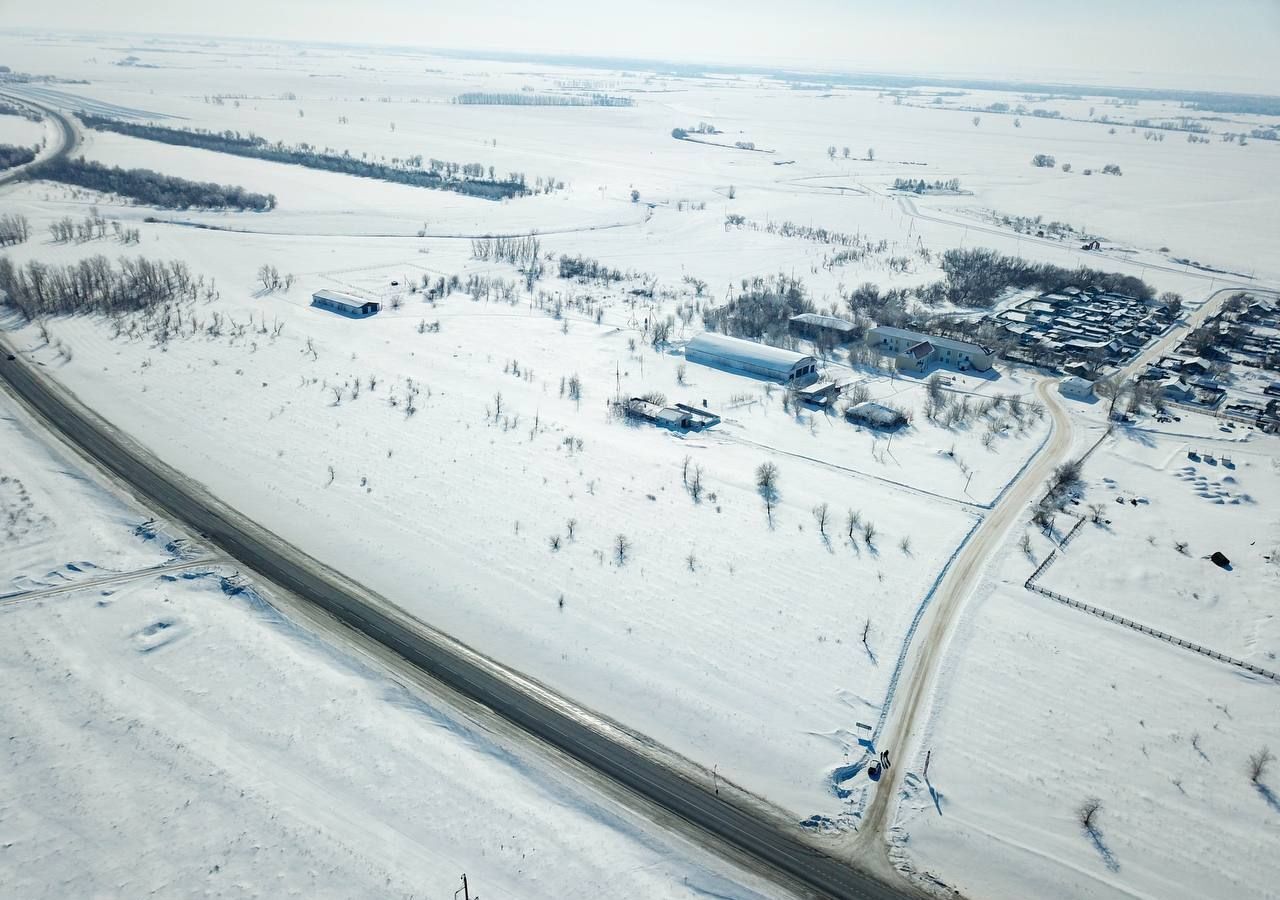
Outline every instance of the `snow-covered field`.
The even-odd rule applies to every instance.
[[[562,897],[575,891],[605,897],[770,896],[772,889],[644,822],[527,751],[290,622],[227,569],[211,566],[0,602],[1,723],[6,735],[0,772],[0,882],[7,897],[100,896],[397,897],[449,895],[467,872],[472,891],[486,897]],[[45,532],[44,552],[75,557],[129,544],[132,508],[37,432],[6,396],[1,398],[5,488],[20,482],[50,514],[76,512]],[[31,563],[31,543],[0,541],[0,573],[23,572]]]
[[[762,78],[690,78],[445,59],[406,53],[228,44],[177,54],[132,50],[155,69],[117,66],[119,46],[0,38],[13,68],[90,80],[25,89],[46,102],[174,126],[238,131],[388,160],[419,154],[564,181],[561,191],[498,202],[85,131],[87,158],[276,194],[272,213],[161,211],[40,181],[5,189],[4,207],[30,217],[36,236],[7,255],[59,265],[97,253],[184,260],[209,288],[159,340],[155,322],[57,318],[40,330],[14,323],[8,338],[99,413],[252,518],[466,643],[713,770],[797,820],[816,815],[855,827],[866,796],[837,797],[832,773],[860,754],[856,728],[880,715],[893,666],[917,608],[980,517],[1047,439],[1045,419],[999,412],[953,429],[926,420],[924,383],[826,359],[825,373],[914,412],[913,427],[889,439],[826,414],[791,407],[780,388],[684,361],[680,346],[701,329],[700,308],[727,300],[749,277],[796,276],[824,311],[865,280],[887,288],[936,281],[945,249],[984,246],[1032,260],[1136,274],[1197,304],[1223,283],[1280,279],[1271,243],[1280,229],[1280,143],[1154,141],[1125,122],[1178,114],[1166,103],[1111,109],[1115,126],[1087,120],[1092,99],[1045,101],[1067,118],[981,114],[956,108],[1022,100],[992,91],[934,104],[860,90],[798,91]],[[918,793],[905,804],[906,862],[980,897],[1044,894],[1025,874],[1037,855],[1076,872],[1098,860],[1074,831],[1017,827],[1039,807],[1069,823],[1076,794],[1122,788],[1116,772],[1053,762],[1056,794],[1041,804],[1026,799],[1042,777],[1023,751],[1017,791],[982,778],[999,739],[1061,745],[1053,759],[1106,745],[1097,731],[1057,732],[1113,702],[1106,667],[1086,665],[1104,640],[1132,649],[1136,663],[1114,675],[1136,692],[1144,666],[1158,673],[1149,703],[1181,730],[1190,711],[1175,703],[1184,673],[1205,665],[1228,706],[1264,708],[1270,693],[1199,660],[1023,592],[1027,560],[1011,546],[998,577],[964,617],[940,681],[933,779],[949,773],[958,818],[927,819]],[[1187,438],[1145,421],[1089,462],[1089,494],[1115,507],[1111,529],[1087,530],[1045,577],[1046,586],[1266,666],[1278,647],[1260,555],[1276,529],[1275,442],[1245,442],[1232,472],[1185,460]],[[684,436],[612,418],[607,401],[653,391],[723,415],[715,429]],[[637,100],[630,108],[464,106],[448,100],[465,90],[557,91],[569,79]],[[471,237],[537,232],[548,270],[531,295],[511,264],[473,259]],[[48,223],[91,206],[140,230],[141,245],[50,242]],[[996,228],[973,209],[1058,220],[1107,238],[1101,254]],[[951,394],[978,405],[1005,394],[1030,402],[1035,376],[1002,369],[992,378],[956,377]],[[310,292],[328,286],[382,299],[379,315],[356,322],[309,307]],[[831,262],[840,245],[769,232],[784,222],[885,242],[859,260]],[[557,256],[581,254],[630,274],[610,286],[556,278]],[[455,276],[510,283],[511,289],[426,299],[403,286]],[[1123,865],[1174,853],[1178,835],[1147,828],[1115,852]],[[769,154],[674,140],[670,130],[702,121]],[[963,196],[894,196],[894,178],[960,179]],[[780,504],[769,518],[754,480],[757,465],[778,465]],[[291,289],[266,292],[255,276],[264,263],[297,278]],[[1245,718],[1195,725],[1249,742]],[[670,344],[651,347],[646,326],[675,315]],[[971,729],[991,696],[1003,715],[978,739]],[[1225,574],[1199,558],[1219,545],[1239,566]],[[874,541],[846,530],[849,511],[876,525]],[[1041,697],[1069,693],[1068,714],[1044,714]],[[1143,597],[1169,571],[1184,579],[1159,599]],[[1183,256],[1241,274],[1224,277],[1171,261]],[[1071,172],[1029,164],[1042,151],[1074,165]],[[1128,748],[1136,731],[1117,722],[1106,733]],[[1265,122],[1242,115],[1215,128],[1241,131]],[[1186,433],[1214,438],[1214,428],[1184,416]],[[1093,875],[1058,893],[1089,897]],[[699,468],[706,488],[696,499],[686,485]],[[1248,843],[1199,857],[1229,860]],[[1124,176],[1083,175],[1113,162]],[[1228,819],[1252,794],[1212,813]],[[211,591],[187,585],[193,609]],[[1119,493],[1151,501],[1119,508]]]
[[[976,897],[1271,897],[1280,869],[1271,847],[1280,818],[1280,779],[1274,770],[1256,786],[1246,772],[1250,755],[1280,745],[1277,683],[1111,623],[1023,589],[1023,582],[1053,545],[1027,522],[1031,556],[1016,546],[1025,530],[1017,528],[960,622],[939,677],[933,716],[907,780],[892,843],[900,864]],[[1083,505],[1102,501],[1109,526],[1085,525],[1039,582],[1062,593],[1276,672],[1276,613],[1280,566],[1267,560],[1276,543],[1280,440],[1264,436],[1215,448],[1206,438],[1188,445],[1216,452],[1207,479],[1251,497],[1237,505],[1206,493],[1186,467],[1187,437],[1119,432],[1106,439],[1085,465]],[[1095,839],[1080,826],[1075,813],[1089,797],[1103,801]],[[1219,546],[1232,558],[1233,571],[1223,571],[1201,557]],[[1182,535],[1192,544],[1184,556],[1172,546]],[[1116,496],[1147,502],[1116,504]],[[1235,470],[1221,470],[1227,456]]]

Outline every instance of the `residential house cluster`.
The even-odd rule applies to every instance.
[[[1042,365],[1054,365],[1076,375],[1095,377],[1104,366],[1122,366],[1133,358],[1141,348],[1166,331],[1175,319],[1174,313],[1163,305],[1116,293],[1093,289],[1072,288],[1046,293],[998,312],[992,320],[1008,347],[1005,355]]]
[[[1254,425],[1265,431],[1280,432],[1280,382],[1271,373],[1280,372],[1280,304],[1275,299],[1242,293],[1228,299],[1218,311],[1184,339],[1175,351],[1152,363],[1140,377],[1144,380],[1161,382],[1166,400],[1184,405],[1211,407],[1228,418]],[[1259,383],[1264,385],[1260,390],[1249,385]]]

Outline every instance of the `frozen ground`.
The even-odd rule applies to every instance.
[[[105,491],[93,475],[84,471],[71,451],[50,445],[38,435],[38,427],[12,401],[7,393],[0,394],[0,598],[70,585],[82,580],[96,580],[161,564],[183,553],[181,539],[176,543],[141,510]]]
[[[1031,558],[1015,546],[1020,528],[963,616],[941,673],[933,717],[907,780],[893,839],[899,865],[976,897],[1271,897],[1280,872],[1269,845],[1280,818],[1277,772],[1253,785],[1246,770],[1249,755],[1280,744],[1276,684],[1027,592],[1021,584],[1052,545],[1027,525],[1033,535]],[[1181,467],[1188,463],[1182,438],[1109,438],[1086,464],[1086,503],[1102,499],[1111,523],[1106,529],[1087,524],[1040,582],[1053,589],[1274,670],[1276,566],[1263,560],[1265,538],[1276,538],[1276,438],[1261,438],[1229,451],[1241,486],[1247,481],[1253,500],[1225,509],[1203,497]],[[1075,821],[1077,807],[1091,796],[1103,801],[1096,840]],[[1199,559],[1208,541],[1238,555],[1230,573]],[[1196,549],[1183,556],[1171,547],[1176,534],[1187,534]],[[1150,501],[1121,507],[1113,501],[1118,494]]]
[[[782,392],[754,380],[683,363],[679,345],[700,329],[696,305],[719,303],[751,276],[796,275],[824,310],[864,280],[898,287],[936,280],[940,252],[981,245],[1029,259],[1127,272],[1200,303],[1225,277],[1169,261],[1181,255],[1263,280],[1280,277],[1270,241],[1280,230],[1276,143],[1150,141],[1128,119],[1175,114],[1163,103],[1113,110],[1117,124],[984,114],[861,90],[797,91],[763,78],[683,78],[440,59],[408,53],[225,44],[177,54],[136,50],[155,69],[116,67],[120,43],[0,40],[13,67],[91,80],[37,89],[45,100],[109,115],[247,133],[389,159],[418,154],[563,179],[564,190],[498,203],[88,132],[87,157],[277,193],[281,206],[268,215],[158,211],[40,182],[6,191],[5,205],[31,218],[37,237],[9,254],[56,264],[125,251],[184,260],[217,289],[181,311],[181,325],[160,341],[153,321],[54,320],[48,345],[34,326],[14,330],[13,340],[100,413],[253,518],[476,648],[686,755],[800,819],[814,814],[856,825],[863,793],[837,798],[831,776],[854,755],[857,723],[875,721],[910,617],[977,518],[1045,440],[1046,424],[1032,416],[983,445],[984,422],[949,431],[923,419],[923,385],[827,361],[827,372],[917,413],[913,427],[890,441],[819,413],[784,409]],[[1107,626],[1023,593],[1019,574],[1013,610],[1050,621],[980,626],[1002,595],[982,599],[955,639],[935,730],[959,815],[975,829],[940,832],[917,793],[904,808],[908,863],[976,894],[1044,895],[1006,839],[1072,872],[1099,861],[1084,837],[1054,830],[1093,783],[1114,792],[1107,817],[1122,815],[1125,786],[1114,770],[1083,768],[1073,755],[1131,741],[1131,724],[1095,732],[1088,710],[1112,711],[1093,691],[1107,670],[1087,663]],[[1256,518],[1275,502],[1218,506],[1196,493],[1238,490],[1202,467],[1188,476],[1137,440],[1227,441],[1191,415],[1182,422],[1134,428],[1135,453],[1088,474],[1150,498],[1107,533],[1082,536],[1072,552],[1107,554],[1111,569],[1148,549],[1153,528],[1161,555],[1126,585],[1111,571],[1080,587],[1095,604],[1154,581],[1158,570],[1201,562],[1172,550],[1174,519],[1236,508]],[[511,303],[456,294],[434,304],[402,291],[405,281],[473,276],[519,282],[513,266],[471,259],[471,235],[536,232],[548,261],[541,305],[518,287]],[[653,391],[723,414],[715,430],[685,437],[609,419],[606,399]],[[568,78],[636,98],[634,108],[476,107],[447,102],[463,90],[554,91]],[[1212,634],[1244,653],[1275,652],[1265,583],[1241,566],[1217,608],[1251,623]],[[1101,255],[988,227],[964,213],[975,207],[1061,220],[1109,239]],[[1242,743],[1269,738],[1224,715],[1188,726],[1174,679],[1207,663],[1177,656],[1148,699],[1172,730],[1219,728]],[[47,241],[50,220],[83,216],[89,204],[140,229],[140,247]],[[1050,800],[1035,799],[1039,758],[1024,748],[1014,786],[979,780],[1000,740],[1057,752]],[[381,298],[388,308],[371,320],[352,322],[307,307],[311,290],[337,286]],[[839,246],[767,231],[783,221],[885,242],[860,260],[831,262]],[[555,279],[556,255],[591,256],[637,276],[607,287]],[[1115,850],[1125,872],[1155,872],[1171,846],[1147,828]],[[670,129],[705,121],[772,154],[673,141]],[[956,379],[973,404],[1003,393],[1028,398],[1032,379],[1003,370],[995,380]],[[960,178],[964,196],[897,198],[888,190],[896,177]],[[1246,443],[1239,490],[1267,499],[1265,449]],[[1211,671],[1227,708],[1262,709],[1269,694]],[[780,467],[780,504],[770,522],[753,480],[764,460]],[[1264,884],[1236,856],[1244,841],[1189,857],[1222,859],[1245,892]],[[691,307],[663,351],[649,348],[643,327]],[[263,294],[254,274],[264,262],[298,277],[292,290]],[[1192,598],[1153,612],[1170,630],[1201,611]],[[1170,650],[1133,635],[1135,660],[1155,668]],[[873,544],[845,535],[849,509],[878,526]],[[1247,518],[1219,530],[1236,543],[1276,523]],[[968,732],[992,695],[1003,716],[979,738]],[[1041,709],[1076,678],[1065,718]],[[1040,151],[1074,165],[1072,173],[1030,166]],[[1086,101],[1053,101],[1067,119],[1089,117]],[[996,92],[971,92],[964,105],[1021,101]],[[999,653],[1001,631],[1040,637]],[[701,466],[705,492],[695,501],[684,481]],[[1245,130],[1265,122],[1239,116],[1215,129]],[[1124,177],[1082,174],[1108,162],[1122,166]],[[824,538],[813,514],[825,502],[832,517]],[[561,386],[575,374],[584,386],[577,402]],[[1105,869],[1080,892],[1119,881]],[[1045,809],[1049,826],[1017,827]],[[1049,577],[1072,577],[1067,556]],[[1028,568],[1016,551],[1001,565]]]
[[[501,737],[292,624],[241,582],[222,580],[231,572],[208,566],[0,603],[0,680],[0,725],[6,735],[0,768],[0,881],[6,895],[31,898],[79,896],[398,897],[450,895],[465,871],[473,890],[486,897],[562,897],[579,891],[601,897],[769,897],[772,890],[632,815]],[[29,426],[2,395],[5,488],[19,481],[54,512],[76,513],[46,532],[43,546],[59,558],[106,553],[103,536],[123,532],[123,502]],[[28,545],[0,541],[0,571],[7,577],[28,565]]]
[[[1236,445],[1217,445],[1192,439],[1160,438],[1124,429],[1089,461],[1085,502],[1102,504],[1108,525],[1085,525],[1066,553],[1045,572],[1038,583],[1047,588],[1274,671],[1280,669],[1280,612],[1274,601],[1280,594],[1280,560],[1270,561],[1280,550],[1280,463],[1276,438],[1261,437]],[[1230,571],[1216,566],[1206,558],[1217,550],[1231,559]]]

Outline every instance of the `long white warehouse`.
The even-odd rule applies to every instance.
[[[811,356],[751,341],[714,333],[705,332],[691,339],[685,347],[685,355],[688,360],[704,365],[734,371],[784,383],[805,384],[817,379],[817,361]]]

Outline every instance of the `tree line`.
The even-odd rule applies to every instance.
[[[946,250],[940,259],[945,279],[924,288],[917,289],[917,297],[926,305],[936,305],[945,300],[959,306],[972,307],[987,307],[1007,288],[1036,288],[1042,291],[1056,291],[1075,286],[1095,286],[1105,291],[1148,300],[1154,297],[1154,289],[1138,277],[1102,271],[1085,267],[1070,269],[1048,263],[1039,263],[1001,254],[988,248]]]
[[[958,179],[954,178],[947,180],[936,180],[928,183],[925,179],[910,179],[896,178],[893,184],[893,190],[907,191],[919,194],[934,192],[946,192],[957,193],[960,189],[960,183]]]
[[[142,168],[126,169],[116,166],[108,166],[79,157],[75,159],[55,159],[40,165],[34,174],[39,178],[126,197],[146,205],[169,209],[185,209],[190,208],[268,211],[276,207],[275,195],[251,192],[238,185],[222,185],[210,182],[196,182]]]
[[[291,146],[253,134],[243,135],[235,131],[211,132],[120,121],[81,112],[80,119],[91,128],[173,145],[192,147],[246,157],[426,188],[451,191],[480,198],[498,200],[530,193],[524,173],[513,172],[500,179],[492,166],[487,169],[479,163],[463,164],[431,159],[429,168],[422,169],[422,155],[407,158],[401,166],[354,157],[347,150],[340,154],[322,151],[306,143]],[[548,184],[547,190],[564,184],[553,178],[539,180]]]
[[[453,97],[451,103],[462,105],[546,106],[561,107],[627,107],[636,105],[633,98],[616,96],[601,93],[574,94],[522,93],[502,93],[466,92]]]
[[[31,147],[4,144],[0,144],[0,170],[22,165],[33,161],[36,156],[36,150]]]
[[[186,264],[179,260],[169,262],[149,260],[141,256],[134,259],[121,257],[114,266],[105,256],[96,255],[75,263],[59,266],[33,260],[22,266],[16,265],[7,257],[0,257],[0,290],[27,320],[32,320],[46,316],[65,314],[92,314],[113,315],[144,310],[169,301],[196,298],[201,282],[193,278]]]
[[[30,238],[30,223],[22,214],[7,214],[0,215],[0,247],[22,243]]]

